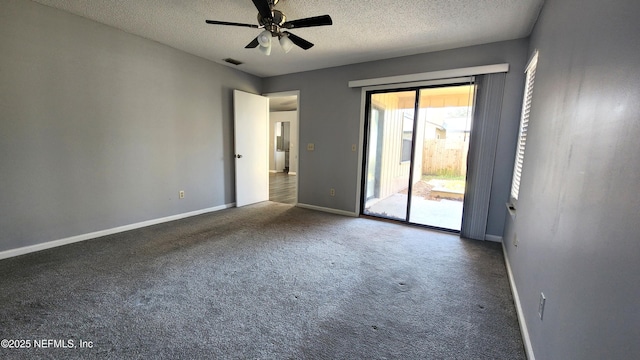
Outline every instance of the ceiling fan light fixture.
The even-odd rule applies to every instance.
[[[266,30],[264,30],[259,34],[257,38],[260,45],[260,47],[269,48],[271,45],[271,39],[272,35],[270,31]]]
[[[288,35],[284,34],[279,38],[279,42],[285,53],[287,53],[291,50],[294,45],[294,43],[289,39]]]
[[[258,47],[259,49],[264,55],[269,56],[271,52],[271,47],[270,45],[268,46],[260,46]]]

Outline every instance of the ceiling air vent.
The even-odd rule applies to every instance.
[[[222,59],[226,62],[237,66],[243,64],[242,62],[231,58],[225,58],[227,59]]]

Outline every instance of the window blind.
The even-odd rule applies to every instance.
[[[511,192],[512,203],[516,202],[518,198],[524,158],[527,137],[527,133],[531,106],[533,90],[537,65],[538,53],[536,50],[526,69],[526,78],[525,87],[518,139],[516,155],[513,174]]]

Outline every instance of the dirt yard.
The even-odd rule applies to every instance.
[[[421,180],[414,184],[412,189],[413,191],[413,196],[417,196],[422,197],[427,200],[433,200],[438,201],[442,199],[442,197],[432,195],[430,191],[436,187],[442,187],[464,191],[464,181],[461,186],[460,181],[452,180],[454,181],[432,179],[428,181]],[[409,189],[405,189],[399,192],[402,194],[407,194],[408,190]],[[458,200],[456,199],[450,199],[453,200]],[[447,184],[450,182],[452,184]],[[460,189],[458,188],[463,187]]]

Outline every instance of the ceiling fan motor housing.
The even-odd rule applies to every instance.
[[[286,17],[281,11],[273,9],[271,18],[265,18],[260,14],[257,15],[258,21],[259,24],[263,25],[265,29],[271,32],[273,36],[277,36],[280,32],[280,28],[286,21]]]

